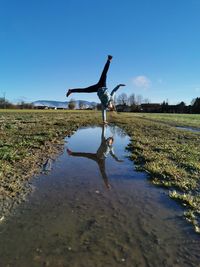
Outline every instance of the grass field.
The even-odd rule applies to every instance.
[[[109,121],[116,124],[125,129],[131,138],[129,149],[131,153],[131,159],[135,161],[139,169],[145,170],[148,172],[153,183],[157,185],[169,188],[169,196],[177,200],[185,206],[185,215],[188,220],[193,223],[196,231],[199,232],[200,196],[200,133],[192,133],[188,131],[181,131],[172,126],[187,126],[199,128],[200,122],[200,115],[149,114],[121,113],[119,114],[109,114]],[[96,125],[101,123],[101,113],[93,111],[15,111],[0,111],[0,179],[1,183],[0,188],[0,218],[12,209],[14,203],[20,202],[31,189],[27,184],[26,181],[41,170],[41,168],[47,158],[54,157],[61,151],[64,137],[72,134],[78,127],[88,125]]]
[[[174,114],[156,113],[139,113],[135,115],[137,116],[145,119],[161,122],[163,123],[167,123],[173,126],[186,126],[196,128],[200,128],[200,114]]]
[[[26,182],[29,178],[38,173],[46,160],[50,157],[54,157],[61,151],[64,137],[72,134],[79,126],[97,123],[101,121],[99,115],[86,112],[82,113],[76,112],[39,111],[4,111],[0,112],[0,182],[0,218],[12,209],[13,205],[23,200],[28,192],[31,190],[30,186]]]

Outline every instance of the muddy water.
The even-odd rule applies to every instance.
[[[44,167],[46,174],[42,174],[32,182],[35,189],[26,202],[22,204],[12,216],[0,223],[0,266],[28,267],[35,266],[65,266],[69,267],[122,266],[200,266],[200,237],[193,232],[191,226],[185,222],[182,216],[182,210],[178,204],[168,198],[165,190],[152,186],[144,173],[139,173],[134,170],[133,162],[129,160],[125,148],[130,139],[118,127],[107,127],[106,133],[99,127],[81,129],[66,141],[64,152],[55,162],[48,162]],[[107,137],[115,136],[113,145],[108,146],[109,140],[104,139],[102,132]]]
[[[177,126],[176,128],[181,130],[192,131],[190,132],[195,132],[199,133],[200,132],[200,128],[196,128],[188,127],[184,126],[186,127],[181,126]]]

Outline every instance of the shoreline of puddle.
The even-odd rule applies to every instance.
[[[27,198],[26,202],[22,203],[15,212],[5,223],[0,225],[0,266],[28,266],[79,266],[130,266],[189,266],[196,266],[199,261],[199,251],[200,239],[193,231],[191,226],[181,217],[183,209],[166,195],[166,189],[156,187],[151,184],[146,173],[135,171],[134,162],[128,158],[128,151],[125,149],[130,141],[128,136],[123,130],[116,126],[107,126],[105,138],[114,137],[113,152],[107,155],[104,163],[95,155],[101,147],[103,127],[86,127],[78,129],[71,138],[66,138],[63,154],[59,155],[57,159],[47,166],[46,174],[41,174],[31,182],[35,189]]]
[[[196,128],[184,126],[177,126],[174,128],[181,130],[189,131],[192,132],[196,133],[200,133],[200,128]]]

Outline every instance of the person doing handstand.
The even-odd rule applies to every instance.
[[[114,97],[116,92],[121,86],[125,86],[124,84],[120,84],[115,87],[110,94],[108,91],[108,89],[106,86],[107,73],[109,68],[112,57],[111,55],[108,55],[108,58],[103,70],[100,78],[98,82],[98,83],[95,84],[91,86],[84,88],[69,89],[66,95],[68,97],[70,94],[75,93],[92,93],[97,92],[97,94],[101,102],[102,108],[102,113],[103,123],[105,124],[107,123],[106,118],[106,109],[113,111],[115,107],[114,104]]]

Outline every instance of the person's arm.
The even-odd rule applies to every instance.
[[[110,186],[109,181],[106,173],[105,166],[105,159],[103,160],[98,162],[99,167],[100,171],[101,174],[105,184],[106,188],[109,189],[111,188],[111,184]]]
[[[106,119],[106,110],[102,105],[102,118],[104,123],[107,122]]]
[[[102,143],[105,139],[106,133],[106,127],[104,124],[102,127],[101,141]]]
[[[123,160],[118,159],[118,158],[115,154],[113,148],[111,148],[110,151],[110,155],[118,162],[123,162]]]

